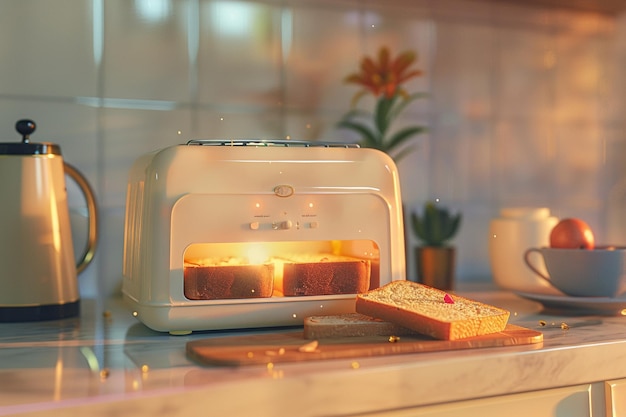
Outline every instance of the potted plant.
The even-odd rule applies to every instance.
[[[406,108],[410,103],[417,99],[427,97],[426,93],[416,93],[410,94],[405,90],[404,85],[408,80],[422,75],[422,71],[411,67],[417,59],[417,55],[412,51],[406,51],[398,54],[394,59],[387,47],[381,47],[376,58],[365,56],[361,61],[359,72],[348,75],[344,81],[351,84],[356,84],[362,87],[353,97],[350,111],[338,122],[338,127],[355,131],[361,138],[359,144],[364,147],[377,149],[386,153],[397,162],[413,150],[413,146],[407,145],[410,138],[426,131],[425,127],[417,125],[405,127],[401,129],[392,129],[395,120]],[[359,109],[357,105],[361,98],[368,95],[374,96],[375,104],[372,110]]]
[[[449,245],[448,241],[456,235],[460,227],[462,217],[460,213],[452,214],[447,208],[441,207],[432,201],[426,201],[422,214],[411,212],[411,223],[413,231],[422,244],[415,248],[417,275],[418,282],[448,291],[453,288],[454,284],[455,263],[456,253],[455,247]]]

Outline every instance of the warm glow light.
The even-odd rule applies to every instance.
[[[269,255],[268,251],[266,246],[260,244],[258,245],[252,245],[248,248],[247,253],[247,257],[250,264],[262,264],[268,259]]]
[[[63,369],[64,371],[63,362],[63,358],[61,353],[61,349],[59,349],[58,354],[55,371],[54,393],[53,397],[55,401],[60,401],[61,397],[63,381]]]
[[[282,370],[277,370],[279,371],[273,370],[272,374],[272,378],[275,379],[282,379],[284,376],[284,371]]]

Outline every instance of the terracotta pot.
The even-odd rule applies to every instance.
[[[456,251],[454,247],[415,247],[415,255],[417,271],[417,279],[420,283],[444,290],[452,290],[454,286],[454,279]]]

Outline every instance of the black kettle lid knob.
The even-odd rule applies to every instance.
[[[18,133],[22,134],[22,139],[23,143],[28,143],[31,135],[36,129],[36,125],[34,121],[27,119],[23,119],[18,121],[17,120],[15,127]]]

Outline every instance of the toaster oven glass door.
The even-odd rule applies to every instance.
[[[192,300],[248,299],[253,298],[300,297],[362,293],[380,285],[380,251],[375,242],[367,240],[357,240],[341,241],[296,241],[253,243],[209,243],[191,244],[184,252],[183,284],[185,298]]]

